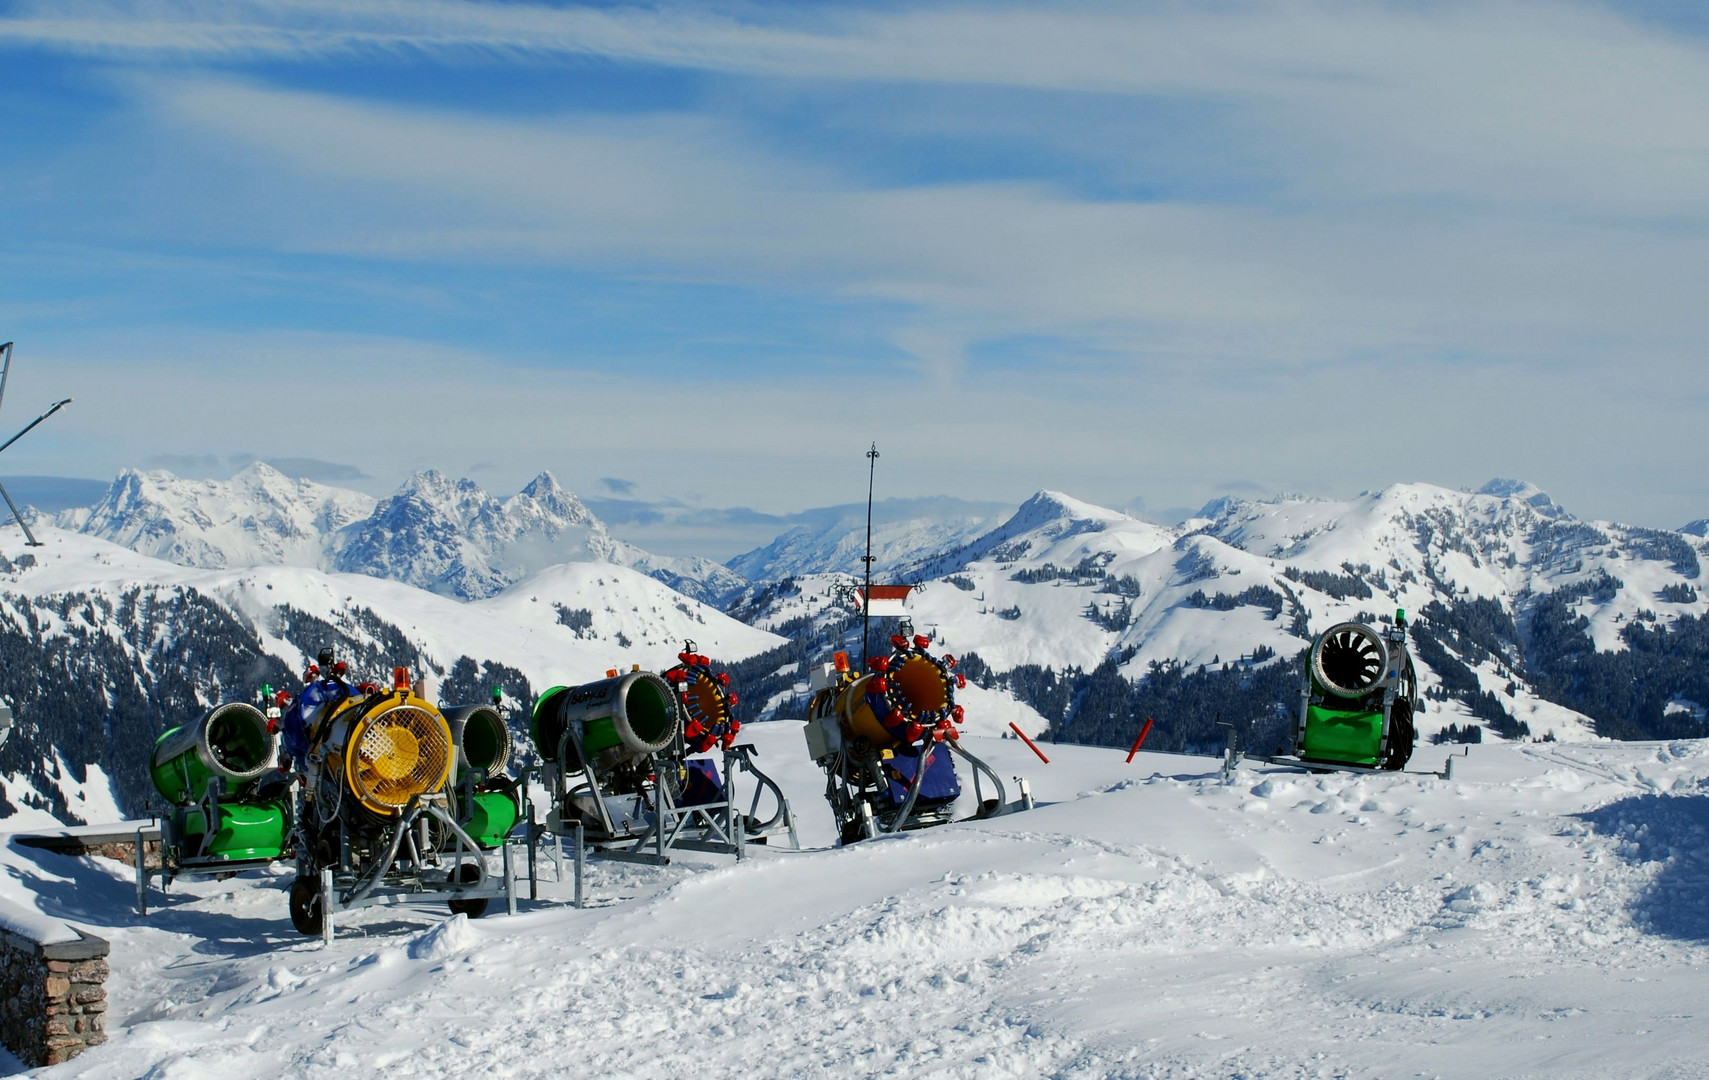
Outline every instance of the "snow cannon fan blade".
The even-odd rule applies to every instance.
[[[268,719],[257,707],[240,701],[218,705],[196,722],[168,730],[157,739],[150,761],[150,774],[155,787],[168,802],[182,806],[202,800],[213,777],[224,779],[228,794],[237,791],[277,767],[278,736],[268,730]]]
[[[1312,680],[1323,694],[1355,701],[1366,695],[1383,682],[1389,665],[1388,649],[1380,636],[1368,626],[1354,621],[1333,626],[1318,636],[1311,649],[1309,661]]]

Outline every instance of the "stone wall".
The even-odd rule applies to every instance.
[[[104,1043],[109,942],[60,923],[8,909],[0,912],[0,1041],[26,1065],[33,1068],[66,1062],[88,1047]]]

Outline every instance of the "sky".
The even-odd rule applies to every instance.
[[[1043,487],[1113,506],[1193,507],[1221,494],[1349,494],[1403,480],[1476,487],[1495,475],[1529,478],[1579,515],[1667,527],[1709,515],[1709,20],[1694,3],[1340,2],[562,4],[373,0],[0,0],[0,339],[18,342],[0,427],[20,426],[58,396],[77,402],[6,452],[5,473],[105,477],[132,465],[217,477],[259,457],[382,494],[415,469],[438,468],[507,495],[544,468],[586,494],[780,513],[863,498],[868,444],[879,444],[879,494],[1017,502]]]

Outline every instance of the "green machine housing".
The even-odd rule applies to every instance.
[[[1311,646],[1302,687],[1295,742],[1296,755],[1304,761],[1372,769],[1401,770],[1410,758],[1415,740],[1414,716],[1417,703],[1417,677],[1407,644],[1405,612],[1397,612],[1393,624],[1380,629],[1360,622],[1339,623],[1318,635]]]
[[[268,862],[282,857],[288,846],[293,823],[291,806],[277,770],[278,736],[270,730],[268,716],[251,704],[234,702],[218,705],[196,722],[167,730],[156,740],[150,760],[150,775],[156,789],[172,808],[162,819],[165,854],[174,869],[231,869],[234,864]]]

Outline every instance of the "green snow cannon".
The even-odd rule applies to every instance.
[[[1405,612],[1398,610],[1393,625],[1382,630],[1356,621],[1337,624],[1317,636],[1311,646],[1302,687],[1296,739],[1297,757],[1309,762],[1387,770],[1402,770],[1412,754],[1415,739],[1414,716],[1417,700],[1417,678],[1406,642]]]
[[[599,773],[664,750],[676,737],[679,724],[676,696],[670,686],[656,673],[633,671],[627,674],[610,673],[606,679],[573,687],[558,686],[548,689],[536,702],[531,717],[531,736],[543,759],[556,763],[562,748],[564,768],[575,773],[590,765]]]
[[[458,821],[481,848],[491,850],[501,844],[521,817],[519,786],[506,775],[512,749],[510,733],[502,714],[494,705],[479,704],[444,708],[442,712],[451,728],[456,756]]]
[[[155,787],[168,802],[179,806],[202,802],[214,777],[223,780],[226,794],[238,794],[275,768],[278,756],[278,736],[268,730],[268,720],[261,710],[247,703],[235,702],[218,705],[197,722],[165,731],[155,743],[149,770]]]

